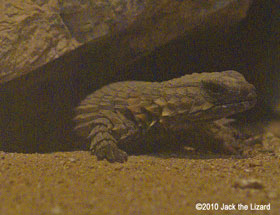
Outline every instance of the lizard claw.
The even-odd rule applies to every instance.
[[[222,152],[226,154],[233,155],[235,155],[242,154],[242,150],[243,151],[240,143],[239,143],[233,142],[235,143],[223,143],[222,148]]]
[[[128,158],[127,153],[121,150],[113,143],[109,143],[105,144],[101,144],[95,148],[94,153],[97,157],[98,160],[102,160],[105,159],[112,163],[114,162],[118,162],[122,163],[127,161]]]

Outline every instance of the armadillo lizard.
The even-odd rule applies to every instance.
[[[226,71],[222,72],[204,73],[187,75],[167,81],[161,82],[125,81],[110,84],[96,91],[83,100],[77,108],[77,115],[75,119],[77,123],[77,129],[81,135],[89,139],[90,143],[90,151],[97,156],[99,160],[106,159],[111,162],[123,162],[127,160],[127,153],[118,147],[128,138],[140,136],[156,124],[161,126],[166,130],[170,130],[175,131],[184,127],[187,133],[189,127],[202,127],[210,132],[213,124],[217,120],[248,109],[254,106],[256,102],[256,95],[254,86],[248,83],[242,75],[235,71]]]

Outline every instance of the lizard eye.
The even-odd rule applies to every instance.
[[[223,85],[211,82],[202,82],[203,86],[203,87],[208,93],[215,94],[222,94],[226,92],[227,91],[225,87]]]

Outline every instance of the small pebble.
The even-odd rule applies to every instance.
[[[276,192],[272,191],[267,194],[267,195],[269,199],[277,199],[278,196]]]
[[[74,162],[78,159],[73,158],[69,158],[70,163],[71,162]]]
[[[263,189],[264,187],[263,183],[259,180],[255,179],[241,179],[237,180],[234,184],[235,189],[236,188],[247,189]]]
[[[253,167],[262,166],[262,162],[260,161],[255,161],[250,163],[249,162],[249,167]]]
[[[115,169],[116,170],[118,171],[123,169],[124,167],[120,165],[121,166],[116,166]]]
[[[62,214],[62,210],[59,206],[55,206],[55,207],[51,209],[51,213],[54,214]]]

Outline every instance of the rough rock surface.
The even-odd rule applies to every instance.
[[[7,81],[29,72],[38,67],[62,55],[66,52],[73,49],[78,46],[78,42],[74,40],[60,17],[57,5],[54,1],[50,1],[49,4],[37,5],[31,1],[27,0],[28,1],[7,1],[1,4],[0,9],[0,44],[1,48],[0,53],[0,83]]]
[[[0,83],[7,81],[27,73],[77,47],[82,44],[91,40],[111,35],[124,34],[115,41],[118,48],[113,55],[122,55],[120,63],[124,63],[152,50],[196,28],[214,26],[224,26],[221,28],[226,28],[244,18],[247,10],[250,4],[250,0],[235,1],[233,0],[213,0],[206,3],[199,1],[175,1],[171,0],[159,1],[112,0],[63,1],[52,0],[50,1],[34,1],[30,0],[24,1],[12,0],[0,5],[0,28],[1,32],[0,41],[1,50],[0,51]]]

